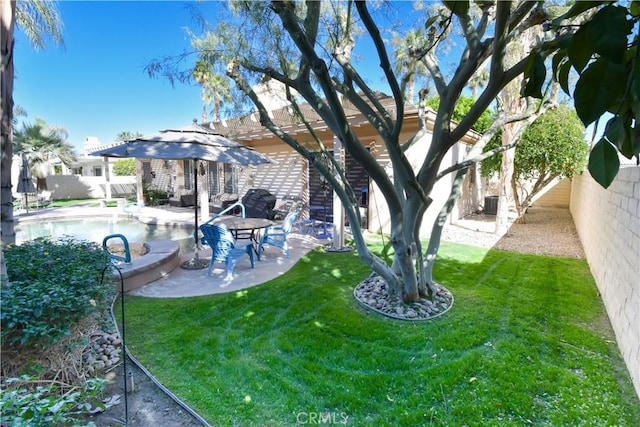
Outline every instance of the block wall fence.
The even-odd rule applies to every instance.
[[[606,190],[597,184],[588,172],[573,178],[570,209],[591,270],[615,333],[618,345],[630,373],[637,395],[640,396],[640,166],[621,168],[615,181]]]

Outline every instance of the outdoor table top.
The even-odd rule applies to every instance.
[[[223,216],[213,221],[214,224],[224,224],[234,235],[236,239],[248,239],[252,242],[254,251],[258,257],[259,262],[260,260],[260,255],[257,247],[260,243],[261,235],[260,230],[268,227],[274,224],[271,220],[263,218],[245,218],[233,216]]]
[[[240,231],[253,230],[265,228],[270,226],[274,224],[271,220],[263,218],[245,218],[233,216],[223,216],[213,221],[213,223],[220,223],[225,225],[231,230]]]

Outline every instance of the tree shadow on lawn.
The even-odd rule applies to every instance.
[[[632,425],[640,414],[638,403],[611,333],[603,334],[601,325],[606,316],[585,261],[527,255],[444,243],[435,268],[435,278],[452,291],[457,301],[451,311],[437,320],[425,322],[396,321],[364,310],[353,299],[352,289],[370,273],[355,254],[328,254],[314,250],[286,274],[271,282],[233,294],[166,300],[128,298],[128,336],[135,354],[160,380],[210,422],[260,425],[263,420],[295,423],[295,412],[326,411],[347,415],[350,424],[393,425],[428,422],[454,424],[532,420],[553,425],[581,423]]]
[[[575,420],[604,421],[625,425],[640,416],[640,405],[616,342],[609,320],[586,261],[580,259],[523,254],[498,250],[488,250],[464,245],[444,243],[435,265],[434,276],[452,291],[456,299],[456,304],[449,314],[449,333],[442,335],[435,345],[452,350],[464,351],[481,345],[502,355],[502,361],[496,365],[493,355],[488,358],[487,372],[498,376],[493,379],[508,388],[516,401],[520,392],[530,393],[536,406],[560,408],[568,414],[575,414]]]

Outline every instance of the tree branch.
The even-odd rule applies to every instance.
[[[385,45],[378,28],[368,11],[365,2],[358,0],[356,3],[356,8],[367,30],[372,38],[381,62],[380,65],[384,73],[393,95],[396,105],[396,118],[394,127],[391,130],[392,137],[397,137],[400,132],[404,118],[404,97],[395,75],[392,70],[392,67],[387,54]]]

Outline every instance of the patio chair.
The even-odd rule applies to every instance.
[[[53,202],[53,197],[52,199],[53,192],[51,191],[43,190],[38,194],[37,199],[39,206],[44,208],[52,206]]]
[[[249,256],[251,268],[254,268],[253,245],[251,242],[236,246],[236,241],[231,232],[224,224],[204,224],[199,227],[203,235],[201,242],[208,245],[212,248],[212,256],[208,268],[207,275],[210,276],[214,263],[217,261],[225,262],[227,270],[227,280],[233,276],[233,271],[239,259],[243,257],[245,254]]]
[[[293,227],[299,215],[300,211],[298,210],[291,210],[286,216],[281,225],[276,225],[266,228],[258,248],[258,256],[260,259],[264,244],[265,245],[269,245],[281,248],[287,257],[288,259],[289,254],[287,238]]]

